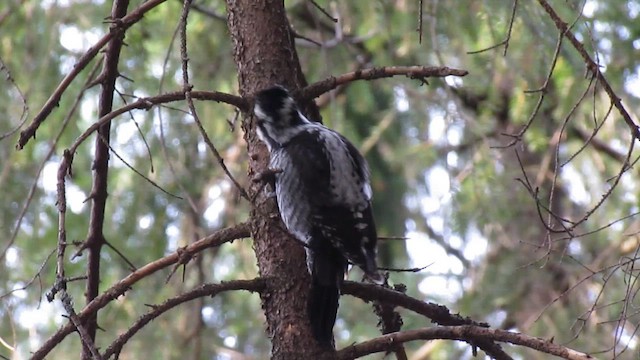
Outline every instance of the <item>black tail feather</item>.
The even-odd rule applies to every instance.
[[[339,303],[340,287],[344,280],[344,276],[346,272],[348,263],[346,258],[326,239],[321,236],[317,236],[312,239],[320,240],[318,242],[312,241],[311,246],[312,250],[307,247],[307,264],[311,274],[311,284],[307,308],[308,316],[314,337],[321,346],[334,348],[333,333],[333,328],[336,320]]]
[[[336,319],[338,307],[339,293],[338,283],[334,282],[328,285],[323,285],[316,279],[312,279],[312,284],[309,298],[307,311],[314,337],[321,345],[326,346],[333,347],[333,329]]]

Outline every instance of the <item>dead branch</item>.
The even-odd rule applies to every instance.
[[[173,264],[179,261],[182,254],[187,253],[193,255],[202,251],[208,248],[219,246],[225,243],[250,236],[250,224],[245,222],[219,230],[212,234],[189,245],[169,255],[151,262],[130,274],[110,287],[84,307],[78,314],[79,319],[83,321],[91,315],[107,305],[113,300],[124,294],[132,285],[156,272]],[[34,352],[31,359],[34,360],[44,359],[47,354],[68,335],[74,331],[74,324],[67,323],[42,344],[40,348]]]
[[[91,203],[89,227],[86,239],[80,246],[78,253],[85,249],[88,249],[86,272],[85,295],[86,303],[90,303],[99,294],[101,253],[102,247],[105,243],[104,231],[105,211],[108,193],[108,181],[111,125],[109,121],[97,129],[93,166],[92,187],[90,195]],[[129,4],[129,0],[114,0],[110,17],[111,23],[108,32],[114,34],[107,47],[104,57],[103,68],[98,80],[101,86],[98,107],[98,113],[100,117],[112,112],[116,83],[119,73],[118,66],[121,52],[124,42],[124,31],[120,29],[118,23],[126,14]],[[82,360],[99,358],[97,351],[90,346],[95,339],[98,326],[97,321],[97,311],[83,321],[89,339],[83,339]]]
[[[513,139],[506,145],[500,146],[498,147],[511,147],[522,140],[523,136],[533,123],[539,112],[543,103],[549,87],[553,73],[555,69],[560,52],[563,38],[562,34],[559,34],[549,70],[543,84],[539,89],[529,90],[525,91],[525,93],[539,93],[539,97],[538,100],[525,124],[521,128],[517,134],[513,134],[503,133],[502,135],[510,137]]]
[[[397,332],[381,336],[359,344],[355,344],[338,351],[338,359],[353,359],[377,352],[386,351],[391,345],[416,340],[424,340],[443,339],[464,341],[472,345],[476,344],[481,341],[496,341],[509,343],[529,348],[570,360],[583,360],[596,359],[590,355],[553,343],[553,341],[529,336],[519,333],[498,329],[492,329],[471,325],[463,325],[461,326],[442,326]],[[512,359],[508,354],[500,357],[490,355],[496,359]]]
[[[87,50],[74,65],[70,73],[66,75],[54,91],[38,114],[34,118],[25,130],[20,133],[20,137],[16,149],[22,149],[31,138],[35,136],[37,129],[59,103],[63,94],[77,76],[99,52],[105,46],[116,36],[122,33],[141,19],[146,13],[167,0],[148,0],[135,9],[128,15],[115,22],[116,28],[106,34],[94,45]]]
[[[512,7],[511,17],[510,17],[508,29],[506,37],[500,42],[486,48],[478,50],[472,51],[468,51],[467,54],[478,54],[504,45],[503,56],[506,56],[508,49],[514,23],[517,8],[518,4],[518,0],[515,0]]]
[[[376,285],[349,281],[345,281],[341,288],[342,293],[354,296],[360,298],[365,301],[377,301],[393,304],[415,312],[429,318],[431,321],[440,325],[450,326],[471,325],[482,328],[488,328],[489,324],[475,321],[467,317],[465,318],[457,314],[452,314],[447,307],[432,303],[428,303],[412,297],[398,291],[381,287]],[[499,345],[490,340],[485,339],[481,339],[473,344],[483,350],[490,355],[497,359],[510,359],[507,354],[503,351]]]
[[[401,328],[403,324],[403,320],[399,313],[395,309],[395,305],[379,301],[375,301],[373,304],[374,313],[378,316],[378,325],[383,335],[401,331]],[[402,343],[398,343],[392,345],[387,348],[387,352],[391,349],[396,355],[396,360],[408,360],[405,348]],[[402,292],[406,291],[406,287],[403,285],[398,285],[393,289]],[[385,282],[385,288],[389,284]]]
[[[333,76],[329,78],[310,85],[301,90],[300,94],[303,99],[313,99],[341,85],[358,80],[372,80],[402,75],[406,76],[412,79],[419,79],[424,81],[425,78],[432,77],[461,76],[465,76],[469,73],[465,70],[455,69],[447,67],[425,66],[389,66],[387,67],[378,67],[360,70],[340,75],[336,77]]]
[[[632,135],[636,139],[640,139],[640,129],[631,118],[630,115],[622,104],[620,99],[610,85],[600,70],[600,65],[593,60],[584,47],[584,46],[576,37],[570,29],[569,25],[561,19],[550,4],[545,0],[538,0],[539,3],[551,18],[562,35],[567,38],[583,59],[588,70],[595,75],[597,79],[602,85],[606,93],[629,127]]]
[[[479,322],[461,316],[456,314],[451,314],[449,310],[444,306],[432,303],[425,302],[398,291],[371,284],[349,281],[345,281],[341,289],[342,293],[360,298],[365,301],[375,301],[377,300],[397,305],[429,318],[435,323],[442,325],[454,326],[455,325],[473,325],[483,327],[489,327],[488,323]]]
[[[14,88],[17,93],[21,103],[22,103],[22,110],[18,124],[14,128],[3,134],[0,134],[0,141],[1,141],[8,137],[13,135],[16,132],[25,124],[28,117],[29,109],[26,98],[24,93],[20,87],[16,82],[7,66],[6,66],[4,61],[0,56],[0,72],[5,72],[5,79],[9,82],[10,86]],[[7,13],[11,11],[10,9],[7,9]]]
[[[9,240],[0,253],[0,262],[4,259],[9,248],[12,247],[18,235],[20,228],[38,187],[38,180],[43,171],[45,166],[54,153],[58,143],[68,125],[80,104],[80,103],[89,87],[89,83],[93,81],[102,62],[97,62],[91,71],[82,89],[77,96],[73,104],[59,127],[59,130],[51,142],[46,154],[40,164],[34,176],[34,180],[29,190],[28,194],[17,218],[16,224]]]
[[[151,97],[141,98],[129,104],[112,111],[99,119],[82,133],[67,150],[72,158],[78,148],[89,136],[103,125],[109,122],[118,116],[135,109],[143,109],[147,110],[156,105],[185,99],[185,94],[182,92],[174,92]],[[216,92],[194,91],[191,94],[193,98],[203,100],[211,100],[235,105],[242,109],[246,109],[248,107],[246,102],[243,98],[225,93]],[[66,162],[64,160],[59,167],[66,174],[70,172],[71,166],[71,161]]]
[[[193,87],[190,83],[189,79],[188,66],[187,34],[186,28],[189,11],[191,4],[191,0],[184,0],[182,12],[180,20],[180,48],[182,68],[183,90],[190,114],[194,119],[201,134],[205,142],[214,156],[220,167],[236,188],[241,196],[250,202],[248,194],[231,173],[225,164],[224,160],[206,132],[198,115],[194,104],[191,91]]]
[[[622,153],[615,149],[605,142],[595,138],[595,132],[590,134],[590,133],[576,125],[569,128],[571,134],[576,136],[584,142],[584,143],[592,145],[594,149],[606,155],[612,159],[620,163],[625,163],[627,156],[623,153]]]
[[[78,317],[73,307],[73,301],[70,295],[64,289],[62,292],[62,299],[63,306],[67,312],[68,317],[78,333],[83,345],[83,351],[87,351],[86,356],[83,352],[83,357],[95,360],[101,360],[103,359],[95,345],[94,338],[84,324]]]
[[[236,280],[214,284],[204,284],[192,290],[169,299],[159,305],[151,305],[152,310],[142,316],[130,327],[115,340],[105,351],[104,358],[107,359],[114,355],[118,355],[128,340],[132,338],[135,334],[150,322],[175,307],[183,303],[205,296],[213,297],[222,292],[237,290],[246,290],[252,292],[260,292],[264,286],[264,279],[256,278],[249,280]]]

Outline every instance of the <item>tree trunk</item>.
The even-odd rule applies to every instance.
[[[256,198],[251,215],[252,233],[260,274],[266,281],[266,289],[260,294],[267,321],[267,331],[272,343],[272,359],[304,359],[335,358],[335,351],[320,348],[312,336],[307,317],[306,305],[308,293],[309,276],[306,269],[303,247],[290,237],[280,222],[275,201],[267,199],[262,194]],[[234,47],[234,59],[238,68],[240,95],[250,98],[256,91],[275,84],[280,84],[294,90],[307,84],[302,73],[282,0],[261,1],[249,0],[227,0],[228,24]],[[269,157],[266,148],[256,137],[253,113],[249,112],[245,117],[243,123],[249,156],[249,178],[254,179],[257,174],[266,169]],[[250,194],[254,194],[262,188],[262,184],[251,182]]]

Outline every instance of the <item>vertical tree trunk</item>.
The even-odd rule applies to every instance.
[[[266,200],[262,194],[256,200],[251,215],[252,232],[260,275],[266,279],[266,289],[260,294],[267,321],[267,331],[272,343],[272,359],[314,359],[335,358],[335,352],[320,348],[312,336],[307,319],[306,306],[309,278],[306,268],[303,248],[286,234],[282,225],[275,225],[281,220],[276,216],[270,219],[268,215],[277,215],[277,208],[273,200]],[[228,24],[234,47],[234,59],[237,64],[241,96],[250,96],[258,90],[274,84],[280,84],[292,89],[306,85],[299,62],[282,0],[259,1],[251,0],[227,0]],[[256,138],[253,114],[249,113],[244,119],[243,127],[250,157],[249,178],[253,178],[267,167],[268,154],[265,146]],[[262,188],[261,184],[253,183],[249,193],[254,194]]]

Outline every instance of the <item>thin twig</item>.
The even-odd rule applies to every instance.
[[[180,23],[180,47],[182,63],[183,91],[191,114],[203,137],[205,142],[216,159],[219,165],[228,178],[230,179],[242,197],[249,201],[251,201],[246,191],[230,172],[224,162],[224,160],[215,146],[212,142],[202,124],[195,108],[192,96],[192,86],[189,81],[188,66],[187,34],[186,31],[187,19],[191,2],[191,0],[184,0]]]
[[[382,267],[378,267],[378,271],[379,270],[394,272],[411,272],[413,273],[420,272],[434,264],[432,263],[421,267],[407,268],[400,268]]]
[[[592,139],[596,136],[602,125],[606,122],[604,120],[599,126],[596,121],[595,127],[591,138],[584,139],[582,146],[564,161],[559,167],[563,167],[570,162],[584,150],[588,146]],[[578,108],[583,101],[590,90],[593,84],[594,86],[595,76],[591,76],[588,86],[571,109],[565,119],[569,119]],[[607,113],[607,114],[612,110],[612,105]],[[594,87],[594,94],[596,93],[596,89]]]
[[[133,113],[129,112],[130,119],[134,124],[145,146],[147,153],[149,162],[150,172],[153,173],[154,171],[153,156],[152,156],[150,147],[147,140],[138,123],[134,118]],[[115,89],[123,103],[126,105],[128,102],[123,93]]]
[[[612,159],[618,162],[622,163],[626,160],[626,155],[620,152],[612,147],[607,143],[599,140],[595,138],[595,131],[590,134],[585,130],[582,129],[577,126],[570,127],[570,133],[574,134],[583,141],[584,144],[590,144],[595,149],[603,153],[608,156]],[[567,163],[565,162],[563,165]]]
[[[419,0],[418,13],[418,28],[415,30],[418,32],[419,36],[419,44],[422,44],[423,32],[423,0]]]
[[[8,250],[14,243],[21,228],[22,222],[38,188],[38,180],[44,168],[53,155],[61,137],[70,122],[86,92],[101,66],[101,60],[95,64],[95,65],[87,78],[83,87],[60,125],[60,129],[51,143],[47,152],[35,173],[33,182],[18,216],[13,231],[9,240],[0,254],[0,262],[4,259]]]
[[[626,109],[622,104],[621,99],[616,94],[600,69],[600,65],[593,60],[584,47],[584,46],[576,37],[570,29],[567,23],[562,20],[549,3],[545,0],[538,0],[539,3],[551,18],[562,35],[567,38],[583,59],[588,70],[595,75],[599,82],[603,87],[605,91],[629,127],[632,135],[636,139],[640,139],[640,128],[635,123]]]
[[[181,177],[177,175],[173,160],[170,158],[166,141],[163,111],[159,107],[157,112],[160,134],[160,145],[164,159],[178,187],[187,201],[188,205],[195,214],[199,211],[195,201],[180,179]],[[180,22],[179,20],[173,32],[163,61],[162,72],[158,89],[160,95],[163,91],[167,73],[167,67],[174,47],[173,45],[180,31]],[[190,113],[182,109],[174,109],[188,115]]]
[[[509,24],[507,35],[505,39],[504,49],[503,56],[506,56],[508,49],[514,22],[517,8],[518,4],[518,0],[514,0],[512,11],[510,19]]]
[[[151,108],[155,105],[182,100],[186,97],[183,92],[173,92],[152,97],[142,98],[129,104],[117,109],[102,117],[83,132],[66,151],[69,153],[69,160],[61,163],[62,170],[65,174],[71,170],[71,161],[73,156],[81,144],[102,125],[107,123],[122,114],[134,109],[143,109],[147,110]],[[245,100],[237,96],[216,92],[191,91],[192,97],[196,99],[217,101],[232,104],[243,109],[247,107]]]
[[[323,8],[319,5],[313,0],[309,0],[312,4],[328,18],[333,22],[336,23],[338,23],[338,19],[337,19],[333,17]]]
[[[178,195],[172,193],[162,187],[153,180],[147,176],[143,174],[132,165],[127,162],[123,157],[119,155],[116,151],[110,144],[106,143],[106,140],[102,137],[100,137],[104,143],[108,146],[110,151],[128,168],[150,184],[164,193],[174,198],[182,200],[183,198]]]
[[[424,229],[429,237],[431,239],[444,249],[446,253],[453,256],[459,260],[462,264],[465,269],[470,269],[471,265],[468,259],[464,255],[462,251],[452,246],[449,241],[446,240],[442,234],[436,232],[428,223],[421,224],[421,226],[424,226]]]
[[[52,256],[55,252],[55,249],[49,253],[44,261],[39,268],[35,275],[26,283],[22,286],[14,288],[6,293],[1,295],[0,296],[0,300],[1,300],[15,292],[25,290],[31,286],[35,281],[37,279],[39,279],[44,268],[49,261]],[[42,296],[39,296],[39,303],[41,300]],[[39,308],[40,302],[38,306]]]
[[[105,241],[105,245],[114,251],[129,267],[130,272],[131,271],[135,271],[137,268],[125,255],[108,241]]]
[[[531,90],[525,90],[524,93],[540,93],[538,100],[525,124],[524,125],[517,134],[510,134],[504,133],[501,135],[512,137],[512,141],[505,145],[495,147],[500,148],[504,148],[513,146],[520,141],[537,116],[545,97],[547,93],[548,87],[551,82],[551,78],[555,69],[560,52],[563,38],[563,34],[559,34],[551,64],[543,85],[539,89]]]
[[[22,111],[19,122],[15,127],[4,134],[0,134],[0,141],[4,140],[4,139],[13,135],[26,123],[29,110],[27,103],[26,98],[21,88],[17,84],[11,73],[5,63],[1,56],[0,59],[0,72],[5,72],[5,78],[16,91],[19,97],[22,104]]]

